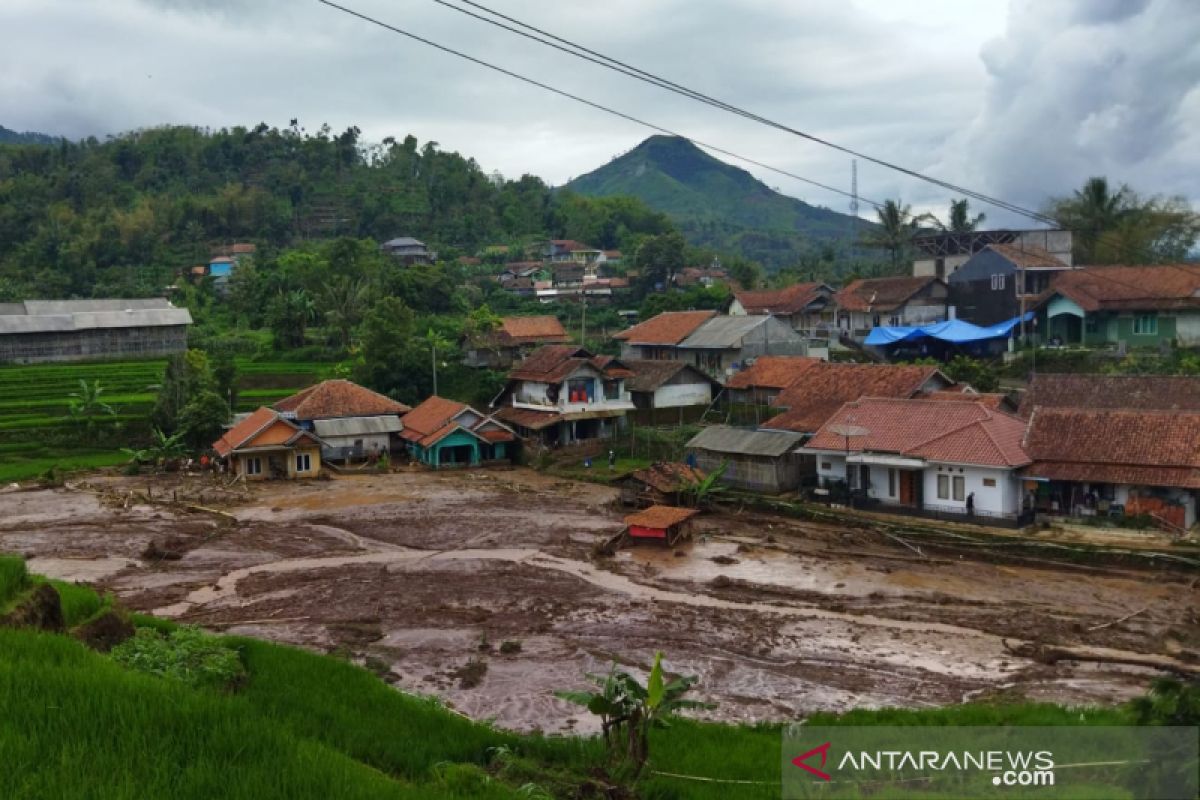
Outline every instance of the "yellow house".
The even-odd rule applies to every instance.
[[[233,473],[250,480],[261,480],[269,478],[284,478],[291,479],[316,477],[321,467],[321,440],[314,434],[301,428],[270,408],[262,407],[225,433],[213,446],[218,455],[227,460]]]

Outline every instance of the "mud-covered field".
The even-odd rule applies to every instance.
[[[129,606],[220,630],[345,653],[407,690],[438,695],[467,715],[519,729],[587,730],[587,715],[553,697],[554,690],[580,687],[584,672],[604,671],[611,662],[642,668],[662,649],[672,670],[700,675],[700,696],[717,704],[716,719],[791,720],[814,711],[858,707],[938,705],[992,695],[1071,702],[1118,702],[1141,692],[1155,673],[1141,668],[1065,662],[1049,666],[1011,655],[1002,640],[1105,647],[1119,652],[1187,657],[1200,647],[1196,615],[1198,591],[1194,574],[978,561],[954,554],[922,554],[875,534],[752,514],[708,515],[697,520],[695,540],[673,550],[647,545],[598,558],[595,546],[622,527],[613,491],[595,485],[561,481],[520,469],[494,472],[405,473],[254,486],[240,497],[206,500],[237,518],[113,498],[196,490],[209,478],[102,478],[85,485],[102,493],[64,489],[0,495],[0,551],[26,554],[34,571],[110,589]]]

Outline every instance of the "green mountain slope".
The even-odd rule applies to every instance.
[[[45,145],[56,144],[60,141],[60,137],[51,136],[43,133],[33,132],[20,132],[12,130],[0,125],[0,143],[11,144],[34,144]]]
[[[730,250],[773,266],[790,265],[822,245],[842,246],[854,237],[852,217],[778,193],[746,171],[716,159],[682,137],[652,136],[628,153],[595,170],[568,183],[566,188],[587,196],[630,195],[671,216],[680,226],[690,243]]]

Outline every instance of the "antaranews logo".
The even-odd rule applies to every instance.
[[[1197,776],[1200,771],[1200,734],[1196,727],[1148,726],[993,726],[795,726],[785,729],[782,742],[783,798],[829,798],[870,796],[879,799],[916,793],[926,797],[980,798],[991,797],[1109,796],[1113,787],[1120,787],[1127,797],[1139,800],[1197,797]]]

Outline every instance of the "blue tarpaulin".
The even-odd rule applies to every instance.
[[[927,338],[930,338],[954,344],[961,344],[1008,337],[1014,328],[1022,322],[1031,320],[1034,316],[1033,312],[1028,312],[1022,317],[1018,317],[987,327],[982,327],[960,320],[952,320],[919,327],[874,327],[863,343],[874,346],[884,346],[904,342],[912,342]]]

